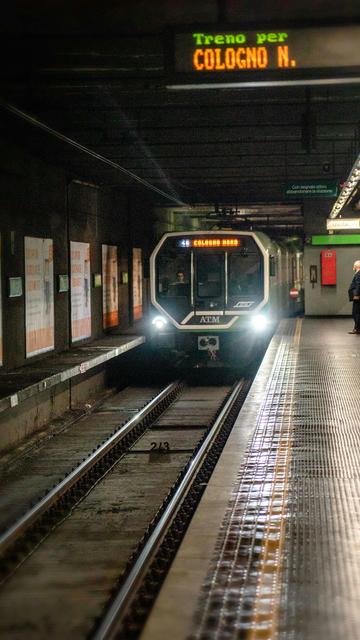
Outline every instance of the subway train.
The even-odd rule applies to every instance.
[[[299,313],[302,305],[302,252],[288,242],[276,243],[261,232],[245,231],[192,231],[166,233],[157,244],[150,258],[150,282],[152,311],[152,343],[157,352],[174,363],[176,354],[193,366],[224,364],[234,366],[250,363],[272,333],[278,320],[282,317]]]

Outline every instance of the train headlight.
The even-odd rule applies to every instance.
[[[159,331],[163,329],[167,323],[167,319],[162,316],[155,316],[152,321],[152,325]]]
[[[268,325],[268,318],[265,316],[261,314],[254,316],[251,320],[252,325],[255,330],[258,331],[262,331],[266,329]]]

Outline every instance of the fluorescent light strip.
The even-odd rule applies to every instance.
[[[199,90],[220,89],[222,88],[227,89],[232,88],[236,89],[247,88],[257,86],[281,86],[322,85],[345,84],[360,83],[360,76],[355,77],[335,78],[301,79],[287,80],[250,81],[248,82],[215,82],[207,83],[203,82],[199,83],[175,84],[168,85],[165,87],[169,90]]]
[[[329,215],[329,218],[336,218],[353,193],[357,187],[359,183],[360,175],[360,155],[359,155],[353,166],[347,179],[345,185],[342,189]]]

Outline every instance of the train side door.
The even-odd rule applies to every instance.
[[[215,316],[217,312],[223,314],[225,306],[225,285],[224,281],[225,263],[225,257],[224,253],[197,252],[195,255],[195,264],[193,290],[195,312],[208,313]]]

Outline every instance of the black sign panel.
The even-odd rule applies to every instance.
[[[348,81],[360,80],[360,26],[354,26],[290,29],[261,29],[249,31],[230,28],[208,29],[196,27],[187,33],[177,33],[174,37],[174,72],[176,81],[186,79],[193,84],[204,83],[267,83],[289,81],[295,81],[301,79],[314,81],[333,78],[348,78]]]

